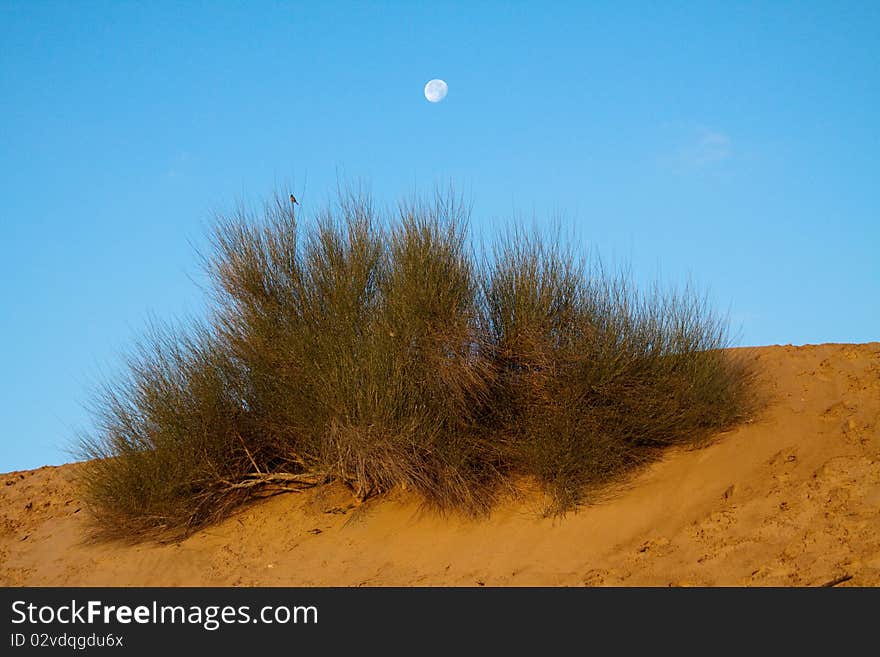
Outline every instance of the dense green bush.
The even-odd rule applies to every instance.
[[[485,254],[475,254],[469,241],[466,208],[452,195],[401,204],[394,213],[380,216],[367,196],[344,193],[337,204],[310,221],[300,222],[287,202],[276,198],[258,219],[243,212],[215,223],[205,265],[213,285],[213,306],[206,323],[186,330],[154,330],[128,363],[127,378],[107,385],[94,404],[99,429],[80,443],[88,462],[83,479],[85,494],[105,530],[131,534],[167,529],[192,529],[218,518],[249,498],[340,479],[361,499],[403,485],[436,507],[478,513],[488,510],[501,483],[518,473],[536,477],[550,494],[549,511],[560,512],[576,506],[587,495],[671,444],[695,444],[742,419],[752,406],[751,371],[728,351],[725,326],[692,291],[639,293],[626,277],[588,263],[559,240],[515,228]]]

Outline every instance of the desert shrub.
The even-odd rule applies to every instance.
[[[202,525],[220,516],[243,499],[246,488],[236,487],[252,469],[247,443],[254,444],[250,419],[240,399],[244,378],[207,327],[195,325],[189,332],[156,327],[129,359],[126,377],[102,388],[95,406],[99,435],[84,438],[79,449],[90,460],[83,474],[85,496],[105,531],[124,534]]]
[[[546,236],[517,229],[499,243],[488,266],[485,282],[491,340],[497,350],[503,398],[501,423],[513,469],[537,476],[550,494],[549,512],[561,512],[581,502],[585,494],[598,491],[615,476],[651,459],[659,448],[674,444],[699,444],[712,434],[739,421],[754,406],[750,370],[743,361],[722,350],[729,344],[725,324],[690,287],[679,293],[654,288],[645,294],[639,293],[625,273],[611,273],[577,255],[556,236]]]
[[[259,228],[245,218],[221,224],[215,234],[215,257],[208,265],[221,291],[219,321],[229,344],[254,381],[252,407],[257,424],[303,469],[316,470],[350,484],[361,498],[403,483],[439,504],[479,508],[487,505],[484,465],[477,417],[491,387],[491,372],[474,348],[480,336],[475,291],[478,285],[467,249],[463,208],[454,198],[438,198],[435,203],[402,204],[390,227],[380,220],[369,198],[345,195],[334,212],[324,212],[301,241],[293,211],[278,203],[271,209],[269,223]]]
[[[129,360],[126,378],[107,385],[96,401],[97,432],[82,441],[81,450],[90,460],[83,479],[85,493],[103,526],[129,535],[160,529],[191,529],[221,517],[250,498],[340,479],[361,499],[401,486],[414,490],[435,507],[477,513],[488,511],[500,483],[516,473],[536,477],[551,495],[551,513],[573,508],[591,492],[672,444],[697,444],[750,412],[750,371],[726,351],[725,325],[695,293],[638,292],[627,277],[590,264],[561,240],[517,229],[502,237],[488,255],[477,257],[469,242],[466,206],[452,194],[402,202],[395,210],[379,213],[368,196],[344,192],[336,204],[309,221],[300,221],[286,200],[275,198],[258,217],[243,210],[215,222],[204,264],[212,284],[212,306],[206,322],[183,330],[154,330]]]

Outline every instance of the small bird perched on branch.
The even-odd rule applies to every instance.
[[[292,194],[290,194],[290,199],[291,203],[297,205],[299,204],[294,195]]]

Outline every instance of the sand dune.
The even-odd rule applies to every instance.
[[[745,350],[757,363],[771,403],[754,420],[722,436],[711,446],[693,451],[673,450],[607,500],[558,519],[541,518],[539,497],[527,492],[500,505],[487,520],[439,516],[421,509],[417,501],[402,492],[355,507],[349,494],[340,489],[279,496],[252,506],[220,524],[172,544],[99,542],[88,539],[89,520],[70,482],[77,464],[0,475],[0,585],[220,585],[264,586],[335,585],[487,585],[807,585],[880,586],[880,342],[861,345],[780,346]]]

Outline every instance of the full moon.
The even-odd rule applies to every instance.
[[[446,97],[448,90],[448,85],[443,79],[432,79],[425,85],[424,92],[425,97],[429,102],[436,103],[441,101]]]

